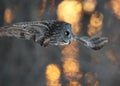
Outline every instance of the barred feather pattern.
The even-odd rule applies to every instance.
[[[11,37],[22,38],[28,40],[33,40],[33,41],[38,43],[42,46],[53,45],[64,45],[69,44],[70,41],[72,36],[71,36],[72,34],[71,29],[71,25],[68,23],[62,21],[52,20],[43,20],[45,21],[40,21],[24,22],[16,23],[8,26],[4,26],[0,28],[0,37],[5,36]],[[64,37],[63,36],[65,31],[68,31],[69,32],[68,36]]]
[[[77,38],[80,42],[82,44],[85,46],[94,50],[98,50],[104,47],[108,42],[108,38],[106,37],[97,37],[91,38],[87,36],[82,36],[84,37]]]
[[[0,37],[4,36],[20,38],[28,40],[31,40],[41,45],[41,46],[56,45],[65,45],[69,44],[72,39],[79,40],[81,44],[83,44],[85,46],[94,50],[98,50],[102,48],[107,42],[108,44],[108,38],[106,37],[96,37],[92,38],[85,36],[80,37],[80,38],[73,35],[73,34],[71,30],[71,24],[61,21],[53,20],[48,20],[44,21],[40,21],[24,22],[17,23],[7,26],[1,27],[0,30]]]

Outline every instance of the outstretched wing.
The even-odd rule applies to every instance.
[[[84,37],[81,37],[77,40],[81,41],[79,42],[85,46],[94,50],[98,50],[102,48],[107,42],[108,44],[108,38],[106,37],[97,37],[91,38],[86,36],[82,36]]]
[[[12,24],[14,25],[5,26],[0,28],[0,37],[5,36],[10,37],[21,38],[27,40],[31,40],[35,42],[39,43],[39,44],[44,46],[43,43],[45,39],[45,33],[47,33],[46,29],[47,31],[48,27],[45,25],[37,22],[33,23],[29,22],[28,23],[20,22],[22,23]]]

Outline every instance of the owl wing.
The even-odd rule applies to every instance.
[[[108,43],[108,38],[106,37],[96,37],[92,38],[85,36],[79,38],[80,43],[89,48],[93,49],[94,50],[98,50],[102,48],[102,46],[103,48],[105,44]]]
[[[21,23],[15,24],[9,26],[5,26],[0,28],[0,37],[4,36],[9,37],[14,37],[20,39],[18,38],[22,39],[20,38],[27,40],[31,40],[41,45],[42,46],[47,46],[49,44],[49,40],[45,37],[45,34],[49,31],[46,32],[47,27],[45,25],[41,24],[36,24],[32,25],[34,24],[24,23],[25,22]]]

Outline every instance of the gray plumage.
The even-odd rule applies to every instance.
[[[69,44],[72,36],[70,35],[72,35],[71,28],[71,24],[61,21],[51,20],[47,20],[49,21],[39,21],[27,22],[23,22],[14,24],[7,26],[1,27],[0,30],[0,36],[6,36],[10,37],[10,36],[12,37],[21,38],[29,40],[33,40],[33,41],[38,43],[42,46],[53,45],[64,45]]]
[[[71,40],[74,39],[78,41],[85,46],[94,50],[98,50],[102,48],[108,41],[109,40],[105,37],[98,37],[92,38],[85,36],[79,38],[73,35],[72,31],[71,30],[71,24],[61,21],[53,20],[47,20],[45,21],[40,21],[24,22],[18,23],[7,26],[1,27],[0,30],[0,37],[4,36],[20,38],[28,40],[31,40],[41,45],[41,46],[56,45],[65,45],[70,44]]]
[[[108,42],[108,38],[106,37],[97,37],[91,38],[87,36],[84,36],[76,39],[79,40],[81,44],[83,44],[85,46],[94,50],[98,50],[104,47]]]

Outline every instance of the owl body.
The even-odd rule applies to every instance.
[[[38,43],[42,46],[53,45],[64,45],[69,44],[72,36],[70,35],[72,35],[71,28],[71,24],[61,21],[52,20],[48,20],[46,21],[40,21],[24,22],[17,23],[7,26],[1,27],[0,30],[0,37],[2,36],[6,36],[10,37],[10,36],[18,38],[24,38],[22,39],[32,40],[37,43]]]
[[[71,40],[75,40],[80,41],[80,43],[87,47],[92,49],[94,50],[98,50],[102,48],[108,41],[109,40],[105,37],[98,37],[92,38],[85,36],[80,37],[80,38],[75,36],[75,34],[74,36],[71,30],[71,24],[68,23],[63,21],[51,20],[47,20],[45,21],[40,21],[24,22],[17,23],[7,26],[1,27],[0,30],[0,37],[5,36],[12,37],[10,36],[17,38],[29,40],[31,40],[41,45],[41,46],[56,45],[66,45],[70,44]]]

